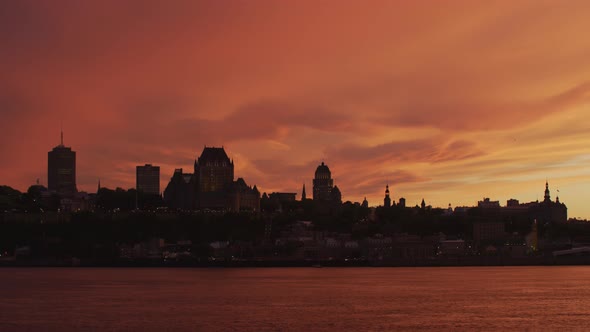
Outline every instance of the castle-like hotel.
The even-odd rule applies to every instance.
[[[234,179],[234,163],[228,156],[223,147],[205,147],[200,156],[194,161],[194,169],[192,173],[184,173],[182,168],[176,169],[164,192],[164,200],[170,208],[186,210],[210,210],[241,211],[260,211],[260,205],[261,195],[256,185],[250,187],[243,178]],[[341,192],[332,179],[330,169],[322,162],[316,169],[313,181],[313,201],[338,204],[342,203]],[[302,200],[306,200],[305,186],[302,193]]]
[[[260,193],[256,186],[248,186],[242,177],[234,181],[234,162],[230,160],[223,147],[205,147],[199,158],[194,161],[194,173],[184,173],[182,168],[176,169],[164,192],[164,199],[168,207],[187,210],[202,210],[206,209],[215,210],[244,211],[260,211]]]

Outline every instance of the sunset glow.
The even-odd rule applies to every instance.
[[[309,189],[317,165],[326,162],[345,200],[361,202],[365,196],[372,206],[382,204],[386,183],[390,186],[392,199],[406,198],[408,206],[419,204],[423,197],[429,206],[473,206],[485,196],[505,204],[510,197],[526,202],[542,199],[547,178],[553,200],[557,194],[568,207],[568,217],[590,218],[590,206],[586,201],[590,184],[590,39],[586,35],[590,30],[589,1],[414,1],[116,1],[11,1],[0,4],[0,154],[0,182],[24,191],[38,179],[47,184],[47,152],[59,144],[62,125],[65,144],[77,152],[77,189],[95,193],[99,178],[103,187],[135,187],[135,166],[150,163],[161,167],[161,189],[166,186],[176,167],[190,170],[204,146],[223,146],[235,163],[235,174],[265,192],[297,192],[299,199],[304,182]]]

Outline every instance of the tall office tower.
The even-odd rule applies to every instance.
[[[146,164],[143,166],[136,166],[136,188],[137,190],[146,194],[152,194],[156,195],[160,194],[160,166],[153,166],[150,164]]]
[[[62,130],[60,144],[48,152],[48,190],[65,196],[72,195],[77,192],[76,183],[76,152],[72,151],[71,147],[65,147],[63,141],[63,132]]]

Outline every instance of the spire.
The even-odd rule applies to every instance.
[[[301,200],[304,201],[307,199],[306,196],[305,184],[303,184],[303,186]]]
[[[390,194],[389,187],[390,186],[386,185],[386,188],[384,200],[384,207],[385,207],[389,208],[391,205],[391,200],[389,196]]]
[[[426,204],[424,199],[422,199],[421,204],[421,208],[424,209],[426,208]]]
[[[546,179],[546,186],[544,196],[544,201],[546,202],[550,201],[550,193],[548,185],[548,181]]]

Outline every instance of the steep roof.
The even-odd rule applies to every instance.
[[[198,159],[199,163],[210,162],[225,162],[230,163],[230,160],[223,147],[220,148],[216,147],[205,147],[201,155]]]

